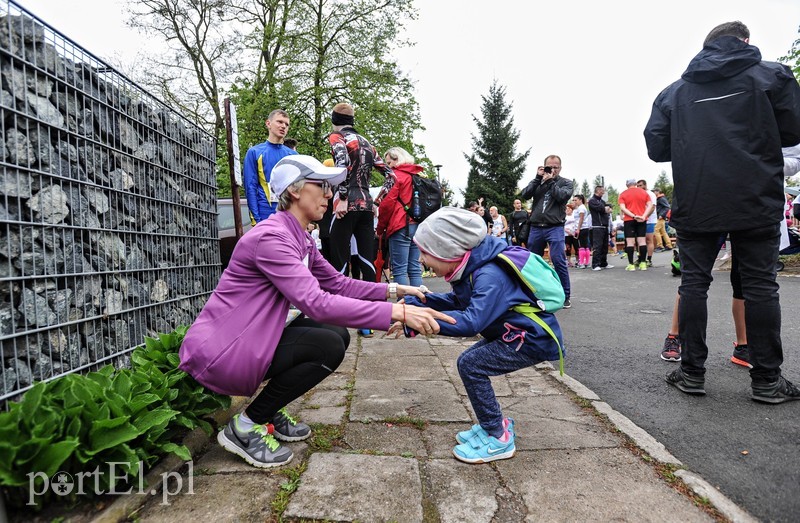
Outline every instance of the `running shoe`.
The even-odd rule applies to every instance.
[[[274,428],[273,433],[274,437],[283,441],[299,441],[307,439],[311,434],[311,428],[306,424],[298,421],[293,418],[284,407],[276,413],[271,422]]]
[[[508,433],[508,440],[504,442],[494,437],[484,433],[477,433],[470,440],[463,444],[456,445],[453,449],[453,453],[456,459],[468,463],[485,463],[497,460],[512,458],[515,452],[515,434],[509,431]]]
[[[660,357],[666,361],[677,362],[681,361],[681,348],[680,341],[677,337],[668,335],[665,340],[663,348]]]
[[[569,298],[566,298],[564,302],[563,308],[566,309],[572,308],[571,307],[571,303]]]
[[[734,346],[733,353],[730,360],[733,363],[747,368],[751,368],[753,367],[750,361],[750,356],[749,349],[747,345],[738,345],[735,341],[733,344]]]
[[[776,381],[760,383],[752,382],[752,393],[751,397],[753,400],[766,403],[777,404],[793,400],[800,400],[800,389],[781,376]]]
[[[648,267],[647,263],[643,261],[644,262],[639,263],[638,268],[642,271],[646,271]]]
[[[459,432],[456,436],[456,441],[460,444],[466,443],[478,433],[482,433],[488,436],[488,434],[479,424],[475,424],[468,430]],[[513,418],[503,418],[503,427],[510,432],[514,434],[514,422]]]
[[[666,375],[665,379],[667,383],[677,388],[685,393],[693,395],[705,395],[706,393],[704,386],[704,377],[691,377],[684,374],[681,368],[679,368]]]
[[[271,433],[272,425],[254,425],[248,430],[239,430],[239,413],[218,434],[217,440],[224,449],[241,457],[247,462],[255,467],[264,468],[280,466],[289,463],[293,457],[292,451],[286,447],[281,446]]]
[[[634,271],[636,270],[636,266],[633,264],[628,264],[625,270],[628,271]]]
[[[374,337],[374,332],[370,329],[359,329],[358,332],[362,337],[366,338],[370,338]]]

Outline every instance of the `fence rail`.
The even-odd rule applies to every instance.
[[[0,404],[25,392],[34,382],[94,368],[102,364],[128,365],[129,353],[148,337],[193,321],[219,278],[219,248],[216,216],[215,139],[107,64],[12,1],[0,1],[0,278]]]

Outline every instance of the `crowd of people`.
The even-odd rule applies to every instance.
[[[249,149],[244,160],[244,189],[254,226],[238,243],[229,264],[180,348],[181,368],[217,393],[256,397],[218,435],[219,443],[257,468],[288,464],[293,452],[277,442],[307,439],[312,428],[290,416],[285,407],[335,371],[350,343],[349,327],[368,337],[374,328],[405,336],[437,334],[481,338],[458,358],[457,367],[479,423],[457,434],[453,456],[470,464],[513,457],[517,427],[502,414],[489,378],[539,363],[564,358],[563,337],[554,312],[571,307],[570,268],[610,269],[609,252],[616,253],[617,233],[622,230],[627,271],[647,271],[654,252],[677,247],[666,226],[676,228],[682,278],[662,358],[681,363],[665,380],[685,394],[705,395],[707,292],[720,243],[729,238],[734,262],[731,274],[737,343],[733,358],[751,369],[752,399],[771,404],[800,399],[800,390],[781,375],[782,354],[776,265],[785,223],[783,177],[800,169],[800,86],[787,67],[762,60],[743,23],[733,22],[715,27],[681,79],[658,95],[644,134],[650,158],[673,164],[674,190],[671,204],[660,187],[649,192],[646,180],[629,179],[618,200],[620,216],[614,221],[604,186],[596,185],[591,196],[575,193],[572,181],[562,176],[562,158],[549,154],[508,211],[485,205],[482,197],[463,208],[444,207],[422,220],[411,212],[414,181],[424,170],[407,150],[391,146],[382,157],[370,141],[355,130],[355,109],[347,103],[336,104],[331,111],[330,156],[324,164],[285,145],[290,119],[287,111],[273,110],[266,119],[267,141]],[[375,238],[386,238],[393,282],[381,282],[375,263],[380,247]],[[452,285],[450,293],[431,293],[421,282],[426,266]],[[369,191],[373,169],[382,174],[384,182],[375,198]],[[748,140],[738,129],[758,126],[759,140]],[[711,209],[703,195],[716,197]],[[546,300],[539,290],[552,289]],[[538,288],[527,279],[536,275]]]

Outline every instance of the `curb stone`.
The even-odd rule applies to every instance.
[[[126,521],[149,500],[151,496],[132,493],[117,497],[110,505],[92,519],[92,523],[114,523]],[[150,490],[152,496],[161,492],[164,475],[180,470],[187,462],[170,453],[145,475],[145,483]],[[200,450],[206,446],[214,435],[209,436],[199,427],[188,434],[182,442],[194,457]],[[229,409],[217,411],[212,417],[217,424],[226,423],[235,414],[244,407],[248,399],[243,397],[233,397]]]
[[[633,440],[633,442],[655,460],[665,464],[684,466],[681,462],[666,450],[663,444],[659,442],[643,429],[639,427],[626,417],[612,408],[605,402],[599,401],[599,397],[583,384],[565,374],[562,378],[556,370],[550,373],[552,377],[561,382],[581,398],[588,399],[590,395],[597,400],[592,401],[592,405],[597,412],[605,415],[614,426]],[[707,499],[712,506],[727,518],[736,523],[754,523],[758,521],[743,509],[697,474],[682,467],[673,474],[681,479],[694,493],[702,498]]]

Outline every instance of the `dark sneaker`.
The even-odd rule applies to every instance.
[[[685,393],[693,395],[705,395],[706,393],[704,389],[704,378],[695,378],[688,376],[683,373],[681,368],[679,368],[666,375],[665,379],[667,383],[677,388]]]
[[[681,361],[681,348],[680,341],[677,337],[671,336],[667,336],[664,342],[664,346],[659,357],[666,361],[677,362]]]
[[[766,403],[777,404],[793,400],[800,400],[800,389],[781,376],[776,380],[772,382],[752,382],[752,393],[751,397],[753,400]]]
[[[255,425],[248,431],[239,430],[238,425],[239,417],[238,413],[218,435],[217,440],[223,448],[241,457],[247,462],[255,467],[264,468],[280,466],[289,463],[293,457],[292,451],[279,443],[270,432],[270,425]]]
[[[358,332],[362,337],[367,338],[371,338],[375,335],[371,329],[359,329]]]
[[[564,302],[563,308],[566,309],[572,308],[571,307],[571,303],[569,298],[566,298]]]
[[[739,345],[735,342],[733,342],[734,348],[730,361],[735,364],[748,368],[752,368],[752,364],[750,362],[750,356],[749,349],[747,345]]]
[[[274,427],[274,437],[282,441],[299,441],[307,439],[311,434],[311,428],[306,424],[298,421],[288,414],[288,412],[285,408],[281,408],[276,414],[270,424]]]

